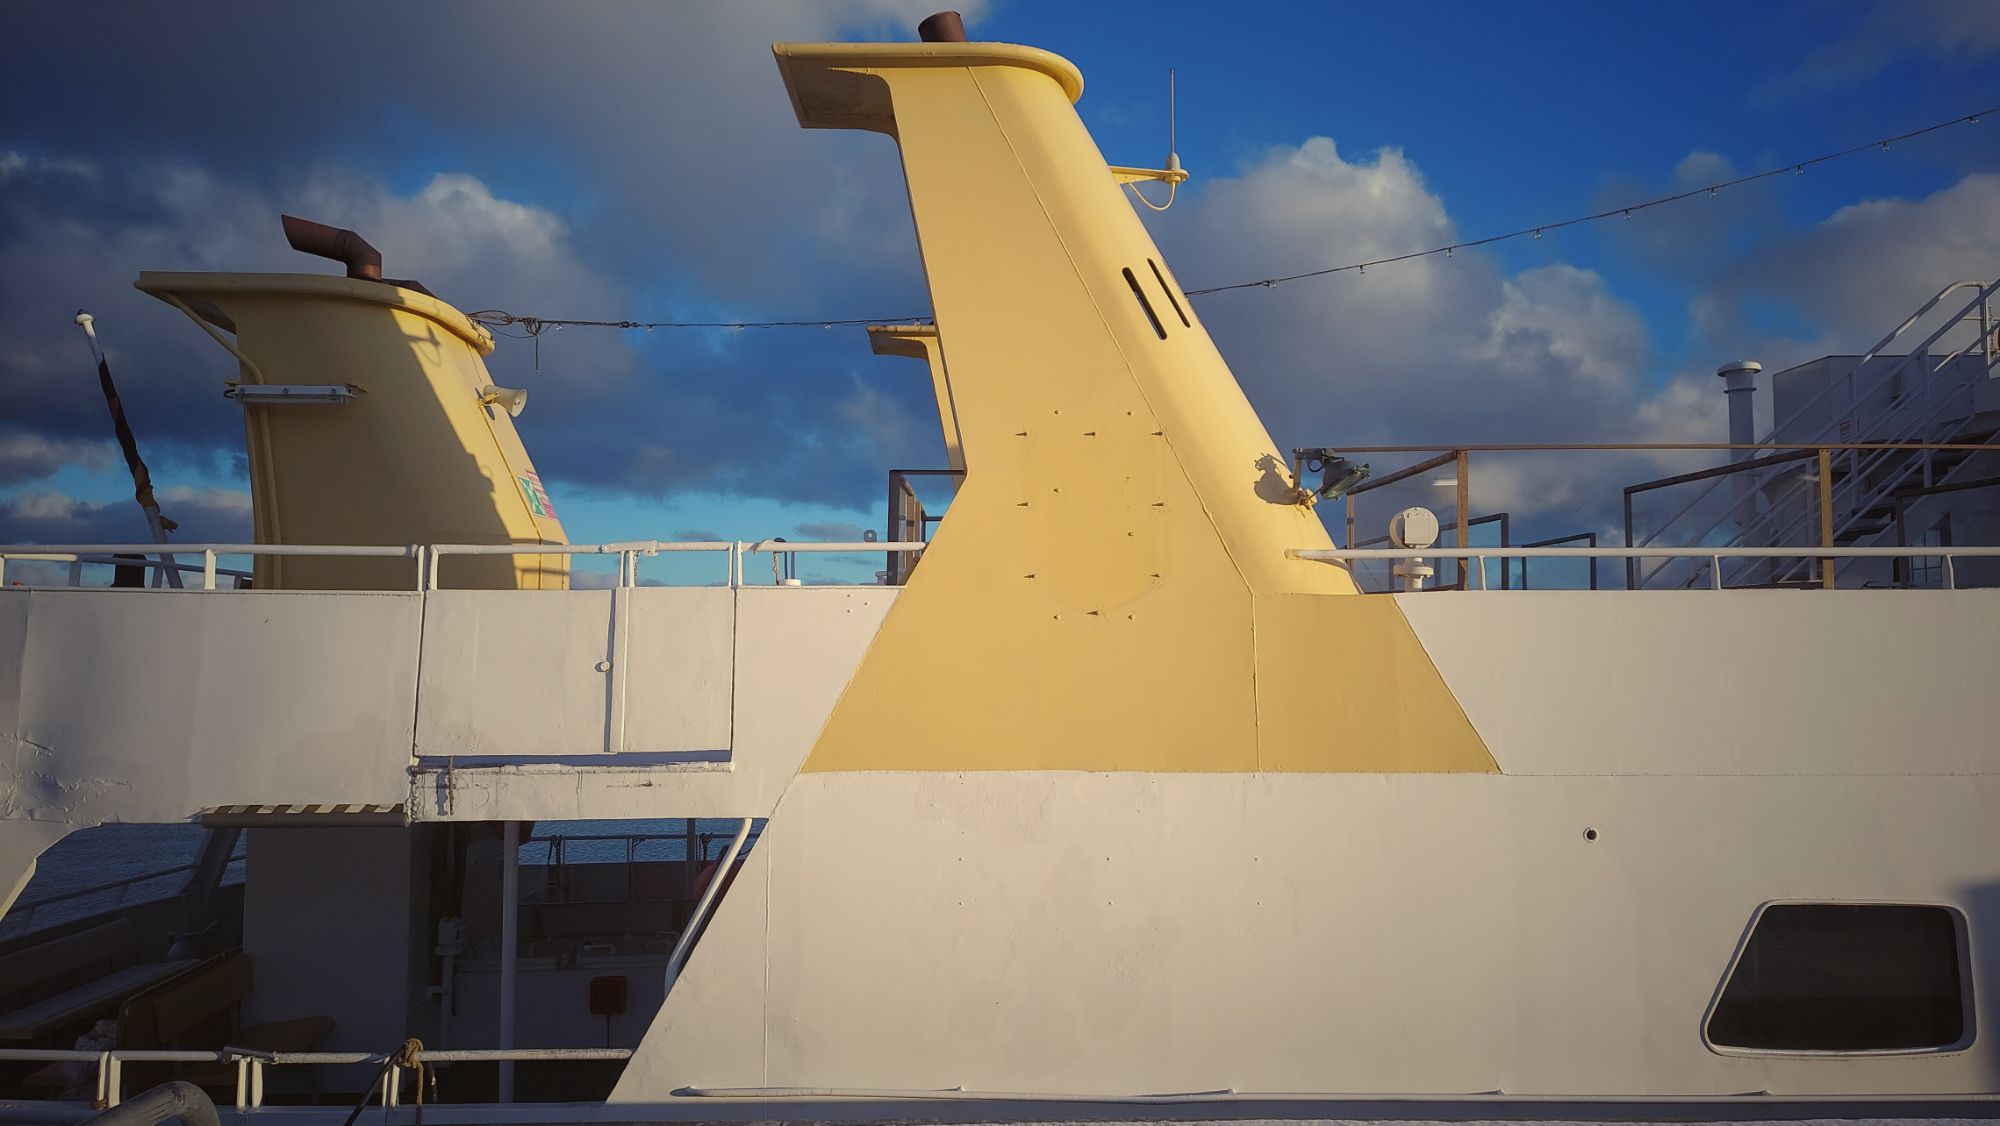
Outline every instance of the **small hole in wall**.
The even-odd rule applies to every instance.
[[[1597,841],[1599,835],[1598,830],[1593,827],[1587,827],[1583,832],[1583,839],[1587,842],[1593,842]]]

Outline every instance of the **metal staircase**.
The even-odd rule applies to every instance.
[[[1991,303],[2000,287],[1996,282],[1961,281],[1945,287],[1860,358],[1846,377],[1833,378],[1772,428],[1756,450],[1740,451],[1745,469],[1713,478],[1666,521],[1630,546],[1868,546],[1895,529],[1898,506],[1912,493],[1927,493],[1961,479],[1980,449],[1937,449],[1938,445],[2000,449],[2000,430],[1977,422],[1976,392],[1996,366]],[[1819,559],[1703,561],[1677,558],[1636,570],[1635,588],[1665,589],[1712,585],[1711,566],[1721,566],[1724,586],[1785,586],[1820,582]],[[1895,362],[1874,372],[1870,364],[1949,298],[1968,289],[1974,296]],[[1963,328],[1973,329],[1972,339],[1939,359],[1932,352],[1946,337]],[[1799,447],[1829,446],[1815,459]],[[1842,387],[1849,391],[1844,405],[1833,395]],[[1817,429],[1801,423],[1825,415]],[[1822,488],[1822,468],[1831,482]]]

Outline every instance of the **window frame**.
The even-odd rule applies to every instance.
[[[1712,1054],[1735,1057],[1782,1058],[1840,1060],[1882,1057],[1948,1055],[1966,1052],[1976,1044],[1979,1034],[1968,919],[1957,904],[1917,899],[1865,899],[1787,898],[1760,902],[1738,938],[1727,967],[1704,1010],[1699,1027],[1701,1042]],[[1749,948],[1751,937],[1770,909],[1785,906],[1897,907],[1931,908],[1944,911],[1952,921],[1957,965],[1962,1030],[1959,1040],[1948,1045],[1877,1049],[1790,1049],[1745,1047],[1715,1043],[1710,1036],[1710,1025]]]

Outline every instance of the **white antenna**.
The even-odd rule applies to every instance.
[[[1154,170],[1114,168],[1113,172],[1120,175],[1120,182],[1148,209],[1158,212],[1167,210],[1174,202],[1178,184],[1188,178],[1180,162],[1177,151],[1177,135],[1176,70],[1170,67],[1168,86],[1169,150],[1164,169]],[[1164,181],[1170,186],[1165,202],[1157,204],[1146,198],[1134,181],[1143,179]]]

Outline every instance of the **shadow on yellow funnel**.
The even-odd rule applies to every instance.
[[[494,349],[489,333],[412,282],[379,281],[380,259],[357,235],[287,218],[294,246],[348,261],[350,277],[300,274],[142,273],[135,286],[181,309],[238,359],[237,394],[245,419],[256,540],[260,543],[332,545],[483,544],[564,544],[566,536],[509,414],[509,394],[493,386],[482,358]],[[262,556],[255,561],[255,586],[264,589],[412,589],[416,577],[410,560]],[[439,585],[461,588],[566,589],[564,556],[447,556],[440,562]],[[296,401],[272,401],[279,391],[245,392],[242,388],[301,389]],[[327,236],[314,246],[294,226]]]

